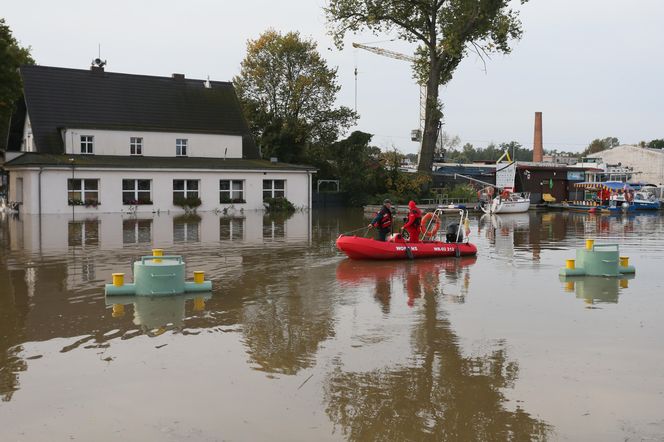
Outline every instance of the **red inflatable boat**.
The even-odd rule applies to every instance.
[[[384,242],[369,238],[340,235],[336,242],[337,248],[342,251],[351,259],[373,259],[378,260],[446,257],[471,256],[476,255],[477,251],[476,246],[470,243],[450,243],[438,241],[426,241],[418,243],[407,243],[402,239]]]

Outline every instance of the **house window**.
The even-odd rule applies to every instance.
[[[187,151],[188,139],[176,139],[176,156],[187,156]]]
[[[143,139],[142,137],[130,137],[130,155],[142,155],[142,151]]]
[[[245,203],[243,190],[244,186],[244,181],[240,180],[220,180],[220,203]]]
[[[96,206],[100,204],[99,199],[99,179],[68,179],[68,205],[75,205]]]
[[[173,180],[173,199],[174,203],[180,200],[191,198],[199,196],[199,180]]]
[[[220,220],[220,240],[244,240],[244,226],[245,218],[236,218],[232,217],[228,218],[222,217]]]
[[[139,179],[122,179],[122,196],[124,205],[139,205],[152,204],[151,195],[151,180]]]
[[[94,136],[88,135],[81,135],[80,138],[80,148],[81,154],[93,154],[94,146]]]
[[[263,180],[263,199],[281,197],[285,197],[285,180]]]

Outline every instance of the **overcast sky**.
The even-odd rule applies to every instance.
[[[514,51],[506,56],[492,56],[485,71],[480,60],[471,53],[457,70],[452,81],[441,91],[445,115],[443,130],[477,146],[514,140],[532,148],[534,111],[543,111],[544,148],[580,151],[594,138],[617,137],[625,144],[664,137],[664,0],[531,0],[525,5],[514,4],[520,10],[524,31],[523,40],[513,43]],[[417,152],[418,145],[410,141],[410,130],[419,127],[419,88],[414,82],[409,64],[352,48],[350,42],[382,42],[375,45],[410,54],[414,46],[387,40],[392,36],[349,35],[345,49],[337,51],[327,33],[322,0],[192,0],[182,1],[112,0],[26,0],[5,2],[0,12],[22,45],[31,45],[33,57],[39,64],[86,69],[97,54],[98,42],[109,71],[167,76],[176,71],[188,77],[230,81],[238,72],[248,41],[270,27],[283,32],[295,30],[319,43],[319,49],[330,65],[337,67],[342,90],[338,98],[339,104],[354,107],[354,67],[358,68],[357,109],[361,116],[357,129],[375,134],[374,143],[386,149],[393,146],[405,152]]]

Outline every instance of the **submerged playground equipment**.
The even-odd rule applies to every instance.
[[[632,275],[636,272],[634,266],[629,266],[629,257],[619,255],[619,246],[616,244],[605,244],[595,245],[593,239],[587,239],[585,247],[576,251],[576,259],[570,259],[566,260],[566,267],[559,271],[560,277],[585,276],[620,277],[627,275]]]
[[[163,249],[153,249],[153,254],[149,256],[144,256],[133,264],[133,283],[124,283],[124,273],[112,273],[113,283],[105,285],[105,292],[106,296],[117,295],[157,296],[172,295],[193,292],[209,292],[212,288],[211,281],[204,281],[204,271],[194,271],[194,282],[185,282],[185,263],[181,256],[163,256]]]

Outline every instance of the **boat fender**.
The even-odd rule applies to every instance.
[[[461,252],[458,246],[458,244],[455,249],[455,257],[459,258],[461,256]]]

